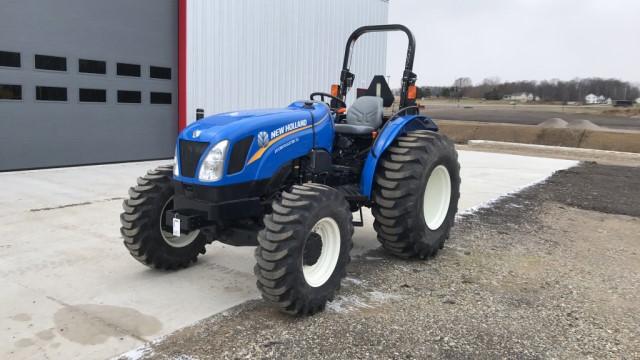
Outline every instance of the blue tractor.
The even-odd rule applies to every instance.
[[[412,71],[415,49],[414,35],[403,25],[377,25],[358,28],[348,39],[339,85],[333,85],[330,93],[312,93],[309,100],[296,101],[285,108],[221,113],[196,121],[182,131],[177,140],[174,164],[151,170],[129,190],[130,198],[124,201],[121,219],[124,244],[134,258],[147,266],[163,269],[181,269],[195,262],[199,254],[204,254],[206,245],[215,241],[237,246],[255,246],[257,286],[265,299],[289,314],[306,315],[321,311],[334,296],[346,274],[355,226],[362,226],[362,207],[371,208],[378,240],[387,251],[402,258],[429,258],[441,249],[453,225],[459,197],[460,169],[454,144],[438,131],[436,124],[428,117],[420,114],[416,102],[416,75]],[[408,51],[400,88],[399,111],[386,117],[384,109],[392,106],[395,98],[383,76],[375,76],[368,89],[358,91],[358,96],[349,107],[345,100],[356,76],[349,71],[351,51],[356,40],[366,32],[403,31],[408,37]],[[351,213],[360,213],[360,220],[354,221]]]

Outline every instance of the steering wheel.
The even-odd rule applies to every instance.
[[[337,97],[334,96],[330,94],[322,92],[315,92],[310,94],[310,99],[313,100],[317,96],[321,97],[321,101],[326,103],[325,98],[328,98],[332,100],[335,100],[339,106],[339,107],[346,108],[347,106],[345,102]]]

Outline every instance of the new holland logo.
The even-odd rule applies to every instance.
[[[307,126],[307,121],[306,119],[302,119],[285,125],[271,131],[271,138],[276,138],[284,134],[303,127]]]
[[[195,130],[194,132],[193,130],[192,137],[194,138],[198,138],[201,134],[201,130]]]
[[[263,148],[267,146],[269,142],[269,136],[267,132],[263,131],[259,132],[257,137],[258,145]]]

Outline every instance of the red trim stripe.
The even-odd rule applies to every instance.
[[[178,122],[179,132],[186,127],[187,117],[187,47],[187,0],[178,0],[179,9],[178,10],[178,33],[179,35],[178,44]]]

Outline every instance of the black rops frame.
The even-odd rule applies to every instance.
[[[387,25],[377,25],[363,26],[355,30],[350,36],[346,45],[345,54],[340,79],[340,91],[339,98],[344,100],[348,91],[352,87],[354,79],[354,74],[350,72],[351,53],[356,40],[365,33],[376,32],[402,31],[408,36],[408,45],[406,61],[401,84],[400,109],[416,105],[415,101],[407,98],[409,86],[414,85],[417,78],[416,74],[412,71],[415,53],[415,39],[413,34],[406,26],[398,24],[389,24]]]

